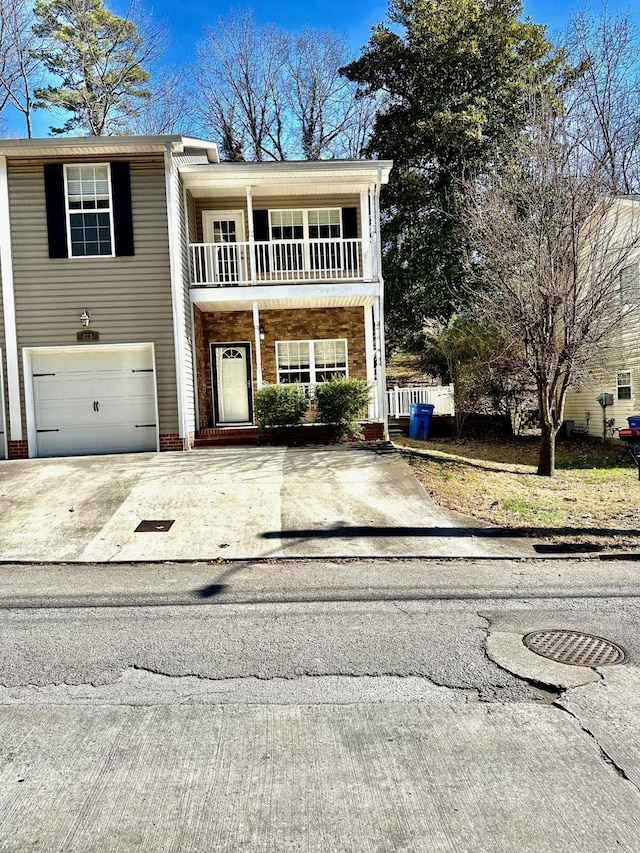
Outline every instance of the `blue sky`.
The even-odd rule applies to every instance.
[[[204,26],[214,25],[218,17],[223,17],[232,9],[253,9],[259,24],[274,23],[284,28],[295,31],[307,25],[319,28],[332,29],[346,34],[356,56],[369,37],[371,27],[384,20],[387,6],[386,1],[354,0],[341,0],[329,3],[323,0],[261,0],[251,3],[233,2],[219,4],[203,2],[203,0],[145,0],[146,9],[155,17],[166,21],[170,31],[170,48],[167,58],[167,64],[183,65],[193,58],[193,47],[200,37]],[[551,35],[562,27],[571,13],[584,7],[583,0],[525,0],[524,11],[534,22],[548,25]],[[34,125],[36,135],[46,135],[52,118],[42,113],[36,114]],[[108,6],[122,15],[128,7],[128,0],[106,0]],[[608,5],[611,12],[629,8],[629,0],[609,0]],[[10,122],[10,128],[14,133],[23,134],[23,123],[19,120]],[[600,10],[600,2],[593,2],[590,7],[596,12]],[[640,27],[640,12],[636,11],[635,16]]]
[[[149,9],[158,17],[168,21],[173,37],[172,60],[178,63],[189,57],[193,45],[198,39],[203,27],[208,24],[214,24],[218,17],[224,17],[232,8],[253,8],[259,23],[273,22],[286,29],[297,30],[306,25],[321,28],[332,29],[345,33],[356,52],[368,41],[371,27],[384,20],[387,7],[386,0],[371,2],[367,0],[341,0],[329,3],[323,0],[274,0],[249,3],[235,2],[224,4],[209,4],[195,0],[185,0],[178,4],[170,0],[146,0]],[[571,12],[585,7],[583,0],[525,0],[524,6],[525,14],[535,22],[549,25],[551,34],[563,26]],[[608,0],[609,11],[625,10],[630,6],[629,0]],[[116,8],[126,9],[126,0],[116,0]],[[599,2],[592,2],[591,7],[595,12],[601,8]],[[636,14],[640,24],[640,13]],[[632,0],[633,7],[637,0]]]

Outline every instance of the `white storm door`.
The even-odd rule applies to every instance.
[[[241,211],[231,211],[211,212],[203,212],[203,224],[205,239],[212,247],[211,256],[212,276],[211,280],[232,286],[242,282],[248,282],[248,272],[246,264],[246,253],[244,245],[244,216]]]
[[[249,343],[218,345],[212,343],[212,363],[214,367],[215,409],[215,422],[220,425],[227,424],[248,423],[252,422],[250,352]]]

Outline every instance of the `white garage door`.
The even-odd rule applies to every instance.
[[[157,450],[157,418],[156,389],[153,348],[150,344],[125,347],[98,346],[69,349],[44,348],[30,351],[37,456],[61,456]]]

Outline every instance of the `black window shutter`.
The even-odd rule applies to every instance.
[[[268,210],[254,210],[253,213],[254,237],[255,241],[269,241],[270,237],[269,230],[269,223]]]
[[[44,164],[44,182],[49,254],[49,258],[68,258],[68,253],[66,227],[66,217],[64,191],[63,164]]]
[[[111,180],[114,224],[115,246],[115,255],[120,256],[134,256],[133,222],[132,218],[130,176],[130,163],[118,161],[111,163]]]
[[[357,220],[357,208],[353,207],[349,207],[347,208],[342,208],[342,228],[343,232],[342,237],[345,239],[354,239],[358,237]]]
[[[259,242],[266,242],[270,240],[269,223],[269,219],[268,210],[253,210],[254,241]],[[256,247],[256,261],[258,273],[268,273],[270,269],[268,247]]]

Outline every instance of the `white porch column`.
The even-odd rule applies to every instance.
[[[257,259],[255,243],[254,223],[253,218],[252,191],[251,186],[246,186],[246,193],[247,212],[248,222],[249,246],[250,263],[251,267],[250,273],[251,283],[254,287],[257,283]]]
[[[366,373],[367,382],[375,388],[376,377],[375,372],[375,338],[372,306],[364,306],[365,353]],[[374,399],[369,403],[368,412],[369,419],[375,419],[377,416],[377,402],[378,396],[376,391]]]
[[[363,278],[368,281],[373,279],[372,249],[371,236],[371,217],[370,190],[360,193],[360,215],[361,223]]]
[[[257,389],[260,390],[263,386],[261,350],[260,323],[258,301],[253,301],[253,316],[254,332],[256,356],[256,369],[257,375],[256,379],[257,385]]]
[[[380,229],[377,199],[377,193],[378,187],[373,183],[369,190],[371,229],[372,278],[375,282],[381,278],[380,253],[381,249],[380,238]]]
[[[5,156],[0,156],[0,272],[2,279],[2,289],[7,373],[10,431],[9,436],[11,441],[19,441],[23,440],[22,419],[22,411],[20,399],[20,383],[14,284],[10,227],[10,217],[8,183],[7,161]],[[36,450],[31,448],[32,453]]]

